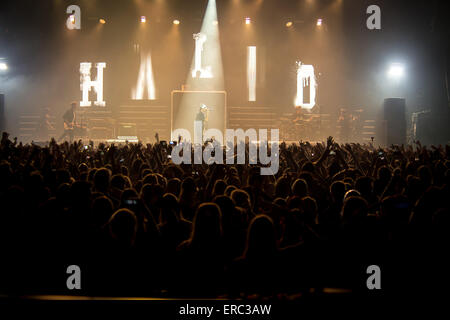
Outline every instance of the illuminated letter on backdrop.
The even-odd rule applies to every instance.
[[[247,56],[247,77],[248,91],[249,89],[248,96],[248,101],[256,101],[256,46],[250,46],[248,47]]]
[[[154,78],[153,73],[151,55],[149,52],[145,59],[143,53],[141,57],[140,67],[136,87],[132,92],[132,100],[144,100],[144,91],[146,85],[147,87],[147,95],[149,100],[154,100],[156,99]]]
[[[316,86],[316,82],[314,72],[314,67],[311,65],[305,65],[298,61],[297,62],[297,95],[295,101],[295,106],[299,106],[306,109],[311,109],[315,106]],[[310,103],[304,103],[303,94],[303,88],[309,84],[310,90]]]
[[[99,106],[104,106],[107,104],[103,100],[103,70],[106,66],[106,63],[96,63],[97,73],[97,78],[95,81],[91,81],[91,76],[90,72],[91,68],[91,63],[85,62],[80,63],[80,89],[82,92],[82,101],[80,101],[80,106],[87,107],[92,105],[89,99],[89,92],[92,86],[97,94],[97,99],[94,103],[94,105]]]
[[[200,75],[200,78],[213,78],[212,72],[211,71],[211,67],[209,66],[202,68],[202,56],[203,46],[207,39],[206,35],[202,34],[203,33],[193,34],[193,38],[195,41],[195,47],[194,64],[194,68],[192,71],[192,78],[196,78],[199,71]]]

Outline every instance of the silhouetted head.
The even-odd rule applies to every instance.
[[[176,223],[179,221],[180,211],[178,200],[175,195],[174,195],[170,193],[166,193],[162,198],[162,199],[160,203],[160,218],[159,216],[160,223],[164,224],[169,223]]]
[[[111,187],[120,190],[124,190],[126,186],[126,181],[124,177],[120,174],[116,174],[112,176],[111,181]]]
[[[305,180],[303,179],[296,179],[292,185],[292,194],[301,198],[302,198],[308,195],[308,186]]]
[[[110,235],[115,242],[121,247],[125,247],[125,248],[134,246],[136,238],[137,226],[137,220],[135,215],[132,211],[128,209],[123,208],[116,211],[111,217],[109,221],[109,229]]]
[[[371,194],[373,185],[372,183],[372,179],[371,178],[366,176],[362,176],[357,179],[355,185],[355,189],[357,190],[364,196]]]
[[[227,186],[227,185],[224,180],[220,179],[215,181],[213,189],[213,196],[222,195],[223,195]]]
[[[96,171],[96,172],[94,176],[94,185],[96,190],[100,192],[107,193],[109,189],[110,181],[110,171],[105,168],[101,168]]]
[[[406,180],[407,183],[406,188],[406,194],[409,200],[414,204],[418,199],[424,191],[424,185],[421,180],[417,177],[412,175],[409,175]]]
[[[248,231],[247,240],[244,256],[247,259],[253,259],[262,260],[273,257],[277,249],[276,241],[274,224],[271,218],[265,215],[260,215],[255,217],[254,217],[250,223]]]
[[[98,227],[102,227],[103,226],[108,222],[112,215],[113,211],[113,205],[110,199],[105,196],[101,196],[96,198],[93,202],[92,209],[92,224]]]
[[[158,184],[158,179],[156,175],[152,173],[145,175],[143,179],[143,184],[148,184],[153,185]]]
[[[287,207],[287,202],[285,198],[277,197],[279,198],[277,198],[272,202],[275,204],[279,206],[284,208]]]
[[[196,185],[194,179],[191,177],[186,177],[188,178],[184,179],[181,185],[181,189],[180,198],[189,197],[187,198],[194,196],[196,192]]]
[[[228,185],[225,190],[224,195],[229,196],[231,196],[231,193],[235,190],[237,190],[237,187],[234,185]]]
[[[341,211],[343,222],[346,223],[355,224],[364,223],[368,213],[368,205],[366,200],[359,196],[351,196],[346,198],[343,205],[342,212]]]
[[[303,171],[312,172],[310,173],[314,172],[314,164],[312,162],[308,161],[306,162],[302,165],[302,166],[301,170]]]
[[[246,209],[250,209],[251,207],[251,202],[250,195],[245,191],[240,189],[236,189],[231,192],[231,197],[234,202],[236,205],[237,206]]]
[[[231,216],[232,212],[234,209],[234,204],[231,198],[227,196],[223,195],[219,195],[215,197],[213,201],[220,207],[223,218],[225,216]]]
[[[275,190],[275,196],[278,197],[285,198],[289,196],[291,192],[291,188],[289,180],[286,176],[282,176],[276,181]]]
[[[424,165],[423,165],[419,167],[418,172],[419,177],[424,185],[427,186],[431,185],[432,181],[432,173],[429,167]]]
[[[72,205],[75,207],[90,207],[91,201],[91,185],[89,182],[81,181],[77,181],[72,184],[70,189],[72,200]]]
[[[225,235],[235,236],[235,234],[226,233],[234,226],[232,226],[233,220],[232,218],[235,211],[235,207],[233,202],[231,198],[227,196],[223,195],[219,195],[214,198],[213,202],[217,204],[219,207],[221,211],[222,215],[222,223],[223,231]]]
[[[190,244],[194,247],[214,247],[219,245],[221,241],[222,236],[222,232],[221,213],[220,209],[218,205],[214,203],[207,202],[202,204],[197,208],[193,222],[193,226]]]
[[[135,199],[139,198],[137,193],[135,189],[131,188],[128,188],[124,190],[121,196],[121,201],[123,202],[124,200]]]
[[[313,225],[317,223],[317,221],[318,209],[317,204],[314,198],[308,196],[301,199],[302,217],[303,221],[309,225]]]
[[[333,201],[338,203],[342,203],[345,193],[345,184],[341,181],[336,181],[332,183],[330,187],[330,191]]]
[[[348,190],[344,195],[343,200],[344,201],[350,197],[355,196],[359,197],[361,196],[360,192],[354,189],[352,189]]]
[[[399,195],[393,195],[395,196],[390,196],[383,199],[380,208],[380,215],[383,221],[389,225],[404,225],[408,224],[410,216],[411,210],[411,205],[407,198],[403,196]]]
[[[89,169],[86,163],[80,163],[78,167],[78,171],[81,173],[88,172]]]
[[[389,170],[389,168],[385,166],[383,166],[379,168],[377,173],[378,179],[386,183],[390,181],[388,180],[391,180],[391,170]]]
[[[177,178],[173,178],[169,180],[167,184],[167,188],[166,192],[169,193],[171,193],[177,197],[179,196],[181,187],[181,180]]]

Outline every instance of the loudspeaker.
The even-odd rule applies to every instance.
[[[137,135],[137,131],[136,124],[134,123],[121,123],[119,124],[118,133],[118,137],[136,137]]]
[[[4,131],[5,129],[6,124],[5,117],[5,112],[4,108],[5,108],[4,104],[5,102],[5,98],[4,94],[0,94],[0,132]]]
[[[406,144],[406,129],[405,98],[388,98],[384,100],[384,118],[386,125],[386,145],[389,146],[393,144],[401,145],[402,144]]]
[[[433,138],[433,133],[436,127],[432,125],[432,121],[431,112],[424,112],[419,114],[418,114],[416,122],[415,139],[420,141],[423,145],[427,145],[432,144]]]

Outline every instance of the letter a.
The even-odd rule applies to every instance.
[[[66,284],[68,289],[70,290],[77,289],[81,289],[81,271],[79,266],[75,265],[70,265],[67,269],[66,274],[71,274],[67,279]]]
[[[377,29],[380,30],[381,28],[381,10],[379,6],[375,5],[369,5],[371,6],[367,7],[366,13],[372,15],[367,18],[366,25],[369,30]]]
[[[77,30],[81,29],[81,10],[79,6],[75,5],[71,5],[67,7],[66,12],[66,13],[71,15],[66,19],[66,27],[70,30],[79,29]]]
[[[371,265],[366,269],[367,274],[371,274],[368,278],[366,282],[367,288],[370,290],[377,289],[381,289],[381,271],[379,266],[375,265]]]

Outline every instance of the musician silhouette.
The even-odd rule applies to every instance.
[[[208,119],[208,113],[209,109],[206,105],[202,104],[200,107],[195,119],[195,121],[200,121],[202,124],[202,128],[203,132],[207,129]]]
[[[64,126],[64,131],[60,138],[58,140],[59,142],[68,136],[71,143],[73,140],[74,134],[75,116],[75,112],[77,104],[77,102],[72,102],[71,104],[71,108],[66,111],[63,116]]]

